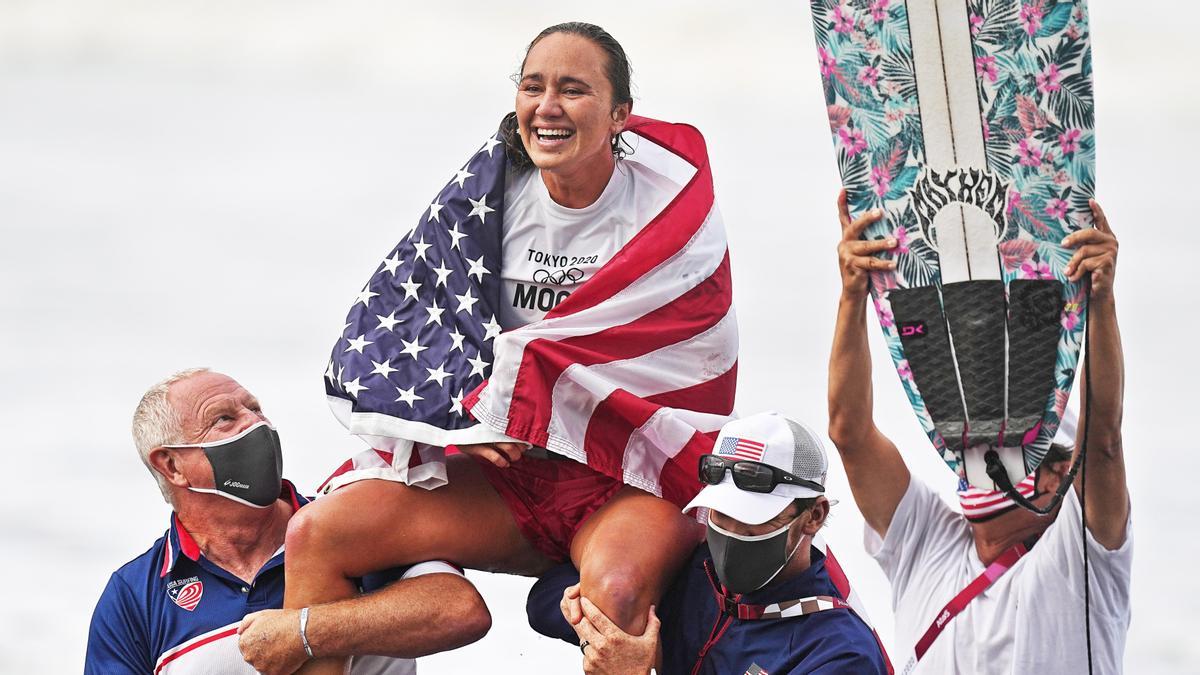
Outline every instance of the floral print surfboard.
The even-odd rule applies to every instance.
[[[871,208],[882,208],[887,216],[864,233],[866,238],[896,237],[895,270],[872,274],[872,296],[895,366],[916,414],[939,453],[960,478],[961,486],[993,487],[978,453],[995,450],[1014,483],[1036,468],[1050,445],[1073,384],[1083,333],[1087,288],[1068,281],[1062,271],[1073,253],[1059,244],[1067,233],[1093,225],[1088,203],[1095,187],[1092,70],[1086,0],[811,0],[819,65],[838,166],[854,218]]]

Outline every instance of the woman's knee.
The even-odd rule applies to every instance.
[[[285,548],[288,559],[322,556],[328,550],[337,545],[337,529],[334,519],[335,513],[326,513],[322,503],[315,502],[299,510],[289,519],[285,537]]]
[[[646,578],[635,566],[615,565],[590,574],[585,572],[581,580],[581,593],[600,609],[606,616],[625,631],[631,634],[639,635],[645,630],[648,607],[658,600],[661,590],[653,580]]]

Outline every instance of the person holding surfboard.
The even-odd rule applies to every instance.
[[[883,216],[877,209],[851,220],[844,190],[837,201],[843,236],[838,246],[842,286],[829,369],[830,436],[843,460],[853,494],[866,522],[866,547],[892,582],[898,644],[913,651],[894,657],[908,664],[898,672],[1030,673],[1035,672],[1120,672],[1130,612],[1131,525],[1121,434],[1124,377],[1123,358],[1113,290],[1118,243],[1096,201],[1090,203],[1096,226],[1069,233],[1062,245],[1075,251],[1064,271],[1070,280],[1090,283],[1089,317],[1090,355],[1081,378],[1084,383],[1078,441],[1049,456],[1031,476],[1034,505],[1047,506],[1068,473],[1072,457],[1086,449],[1085,462],[1058,508],[1045,517],[1020,507],[1001,493],[983,518],[971,521],[945,504],[925,483],[912,477],[898,448],[873,424],[872,373],[865,312],[870,272],[893,269],[895,261],[872,255],[898,247],[894,237],[862,241],[860,234]]]
[[[516,109],[452,179],[360,292],[333,351],[324,384],[336,416],[371,445],[287,530],[287,611],[257,628],[297,645],[297,609],[319,618],[326,604],[355,594],[351,578],[438,550],[442,559],[476,569],[535,575],[568,558],[580,568],[583,593],[625,632],[642,635],[650,609],[703,536],[703,527],[679,511],[701,488],[694,468],[732,412],[738,347],[726,243],[702,136],[692,127],[631,116],[630,65],[621,44],[597,25],[570,23],[548,27],[531,42],[517,77]],[[318,652],[301,671],[341,673],[343,664]]]

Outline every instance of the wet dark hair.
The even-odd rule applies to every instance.
[[[602,49],[607,58],[605,74],[613,91],[613,110],[623,104],[632,102],[631,87],[632,67],[621,44],[600,26],[584,22],[565,22],[548,27],[539,33],[528,45],[519,70],[512,78],[518,83],[529,53],[535,45],[548,36],[559,33],[575,35],[588,39]],[[500,126],[508,157],[515,168],[525,168],[533,164],[520,137],[515,111],[506,115]],[[621,138],[621,133],[613,138],[613,156],[619,160],[631,151]]]

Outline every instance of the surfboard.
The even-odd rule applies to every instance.
[[[999,461],[1014,485],[1035,469],[1050,446],[1074,381],[1086,316],[1086,286],[1070,282],[1062,271],[1074,252],[1059,245],[1066,234],[1093,225],[1088,203],[1096,181],[1091,51],[1086,0],[811,0],[820,72],[838,166],[853,218],[872,208],[883,208],[886,217],[863,233],[866,239],[894,236],[900,245],[883,256],[895,260],[896,269],[872,274],[870,292],[898,375],[916,414],[937,451],[960,479],[960,487],[999,488],[987,474],[987,463]]]

